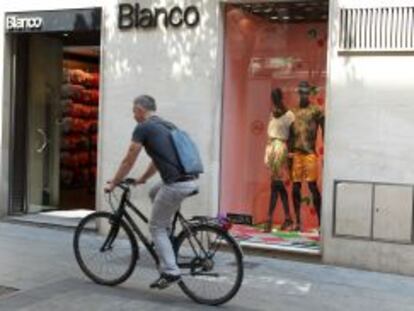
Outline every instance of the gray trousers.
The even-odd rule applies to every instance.
[[[170,184],[158,183],[151,189],[149,194],[150,198],[153,203],[153,207],[149,224],[150,233],[155,246],[155,249],[160,260],[160,273],[165,273],[173,275],[180,275],[180,270],[177,265],[175,255],[169,236],[173,218],[176,212],[180,209],[182,201],[199,187],[195,181],[188,181]]]

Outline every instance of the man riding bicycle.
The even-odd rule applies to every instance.
[[[181,167],[177,154],[170,136],[170,129],[176,127],[171,123],[155,115],[156,105],[154,98],[147,95],[141,95],[133,101],[133,111],[134,117],[138,124],[134,129],[130,146],[115,175],[105,188],[105,191],[110,192],[128,175],[135,163],[143,146],[152,161],[142,176],[136,180],[136,184],[143,184],[159,171],[162,181],[153,186],[149,193],[153,206],[150,219],[150,233],[160,260],[160,277],[149,286],[153,288],[163,289],[181,279],[180,270],[177,265],[174,251],[169,236],[170,225],[173,217],[179,209],[183,200],[190,195],[198,190],[197,175],[186,175]]]

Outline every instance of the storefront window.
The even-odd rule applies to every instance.
[[[220,210],[241,224],[234,226],[234,235],[247,241],[272,245],[289,243],[289,237],[315,248],[319,239],[319,227],[318,212],[320,201],[323,154],[323,134],[326,74],[327,36],[327,8],[309,4],[283,6],[275,4],[228,5],[225,10],[225,63],[221,187]]]

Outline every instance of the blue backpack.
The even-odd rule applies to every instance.
[[[197,176],[205,171],[204,170],[203,165],[201,159],[197,146],[186,132],[177,128],[176,126],[169,122],[162,120],[161,124],[167,127],[170,131],[170,137],[174,147],[183,172],[186,175],[193,175]]]

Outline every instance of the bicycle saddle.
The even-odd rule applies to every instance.
[[[187,197],[191,197],[196,195],[199,194],[199,190],[197,190],[199,189],[195,190],[188,195],[187,196]]]

